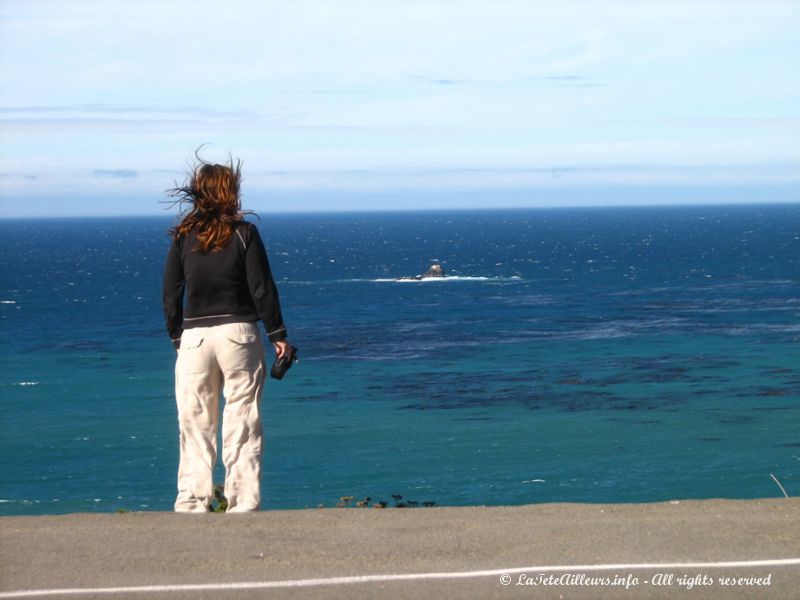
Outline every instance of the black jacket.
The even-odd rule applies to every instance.
[[[285,339],[287,335],[282,318],[278,294],[271,272],[265,248],[255,225],[244,221],[237,225],[233,236],[225,248],[216,252],[204,252],[194,249],[199,242],[193,232],[173,241],[167,256],[163,284],[163,306],[167,329],[175,347],[179,347],[182,331],[189,328],[211,326],[235,322],[249,322],[262,320],[271,343]],[[187,301],[184,309],[184,294]]]

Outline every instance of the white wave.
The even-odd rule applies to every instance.
[[[384,361],[407,360],[414,360],[423,358],[423,354],[410,352],[408,353],[386,354],[365,355],[357,357],[359,360],[370,361]]]
[[[369,281],[380,283],[424,283],[437,282],[460,281],[518,281],[522,278],[518,276],[506,277],[465,276],[461,276],[453,275],[453,276],[418,278],[383,278],[373,279]]]
[[[12,300],[0,300],[0,304],[16,304],[16,301]]]
[[[348,283],[422,283],[435,282],[458,281],[469,281],[512,282],[518,282],[524,279],[517,275],[508,277],[462,276],[452,276],[421,278],[406,277],[390,278],[353,278],[329,280],[284,280],[280,283],[291,285],[304,285],[315,286]]]
[[[541,306],[553,304],[557,301],[553,296],[549,296],[540,294],[529,294],[525,295],[508,296],[506,295],[491,296],[491,301],[499,303],[514,306]]]
[[[800,325],[792,324],[775,324],[755,323],[753,324],[743,325],[736,327],[721,327],[715,328],[715,330],[735,336],[742,336],[765,333],[800,333]]]
[[[12,385],[25,386],[32,386],[39,385],[39,381],[25,381],[21,382],[17,382]]]
[[[619,327],[611,325],[607,327],[599,327],[583,332],[574,332],[562,336],[566,339],[579,339],[583,340],[606,339],[628,337],[634,334],[630,331],[627,331]]]

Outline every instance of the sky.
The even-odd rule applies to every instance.
[[[165,189],[183,181],[197,147],[208,162],[223,162],[231,155],[243,160],[243,204],[257,211],[378,210],[494,207],[800,201],[800,1],[757,0],[693,1],[486,0],[254,1],[1,0],[0,11],[0,217],[164,214]]]

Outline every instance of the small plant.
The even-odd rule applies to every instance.
[[[789,496],[784,487],[778,479],[774,474],[770,473],[770,476],[778,486],[783,494],[784,497],[788,499],[790,497]]]
[[[224,484],[217,484],[214,489],[214,497],[209,508],[209,512],[219,513],[223,513],[227,510],[228,502],[224,494]]]
[[[434,507],[436,503],[429,500],[421,502],[409,499],[403,500],[403,496],[399,494],[394,494],[390,496],[393,499],[395,508]],[[351,495],[347,496],[342,496],[336,504],[336,508],[348,508],[352,506],[355,497]],[[372,498],[368,496],[355,502],[355,507],[362,508],[369,507]],[[389,504],[386,500],[377,500],[372,505],[373,508],[386,508]],[[320,504],[318,508],[323,507]]]

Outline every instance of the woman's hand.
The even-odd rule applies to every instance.
[[[290,343],[286,340],[280,340],[282,341],[273,342],[274,349],[275,347],[276,357],[279,359],[284,356],[288,356],[290,349]]]

